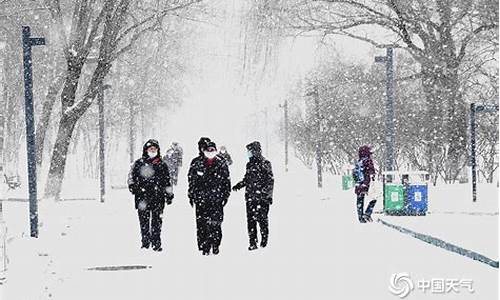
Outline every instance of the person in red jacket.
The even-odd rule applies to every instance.
[[[353,171],[353,175],[355,183],[355,193],[357,196],[357,206],[358,220],[362,223],[366,223],[367,221],[371,221],[371,213],[375,204],[375,200],[371,201],[365,212],[364,207],[364,202],[365,198],[368,193],[370,186],[371,181],[375,179],[375,170],[373,161],[371,156],[372,154],[371,148],[365,145],[360,147],[358,153],[359,159],[354,170]]]

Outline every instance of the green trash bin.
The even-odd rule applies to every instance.
[[[342,178],[342,188],[343,190],[347,190],[351,189],[354,185],[353,179],[352,176],[348,175],[343,175]]]
[[[404,194],[404,188],[402,184],[390,183],[384,184],[384,211],[389,214],[398,214],[403,212],[405,207]]]

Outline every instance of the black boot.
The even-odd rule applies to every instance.
[[[256,244],[251,244],[248,248],[249,251],[256,250],[258,248]]]
[[[213,246],[212,251],[212,252],[214,255],[218,255],[219,253],[219,247],[217,246]]]
[[[268,242],[268,238],[266,237],[262,237],[261,244],[260,242],[260,247],[264,248],[266,247]]]
[[[204,255],[208,256],[210,253],[210,246],[207,247],[207,245],[203,245],[202,248],[202,255]]]

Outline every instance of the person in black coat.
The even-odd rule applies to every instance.
[[[202,218],[199,209],[195,209],[197,240],[198,250],[203,251],[202,247],[203,241],[202,243],[203,238],[202,233]],[[207,143],[211,141],[209,137],[201,137],[198,142],[198,156],[194,158],[191,162],[190,166],[191,166],[198,161],[204,161],[204,156],[203,149],[206,148]],[[188,173],[188,183],[189,187],[188,192],[188,197],[192,194],[190,190],[191,187],[189,179],[191,178],[190,175],[191,167]],[[190,198],[189,202],[192,208],[194,204],[194,200]]]
[[[248,152],[249,160],[246,166],[246,172],[243,180],[236,184],[232,189],[236,191],[244,187],[246,188],[245,192],[247,221],[250,247],[247,249],[252,250],[257,249],[257,223],[259,224],[261,235],[260,247],[266,247],[268,242],[269,232],[268,215],[270,206],[273,202],[273,194],[274,180],[271,163],[263,157],[260,143],[256,141],[246,146]]]
[[[195,206],[196,214],[198,245],[198,249],[205,255],[209,255],[211,249],[214,255],[218,255],[222,237],[222,225],[224,214],[223,209],[227,202],[230,194],[231,188],[229,169],[224,159],[217,155],[216,143],[200,139],[200,155],[192,160],[188,174],[188,195],[191,206]]]
[[[149,248],[151,244],[154,251],[162,251],[161,242],[161,231],[163,211],[166,203],[170,205],[174,196],[172,191],[172,187],[170,181],[168,165],[161,159],[159,143],[155,140],[151,139],[144,144],[142,157],[134,162],[128,176],[128,187],[131,193],[135,195],[135,207],[138,213],[142,239],[142,248]]]

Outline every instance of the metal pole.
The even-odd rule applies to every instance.
[[[130,113],[129,120],[129,160],[131,165],[134,161],[134,145],[135,141],[134,130],[134,109],[133,105],[134,105],[133,101],[130,97],[129,100],[129,115]]]
[[[476,202],[477,198],[477,187],[476,166],[476,136],[475,127],[476,120],[475,122],[476,116],[475,117],[476,112],[475,103],[471,103],[470,106],[470,119],[471,141],[471,160],[472,182],[472,194],[473,202]]]
[[[317,172],[318,188],[322,188],[322,159],[321,138],[322,138],[321,133],[321,119],[320,115],[319,98],[317,86],[315,86],[313,94],[314,94],[314,96],[317,124],[317,131],[316,152],[317,168]]]
[[[31,38],[30,26],[23,26],[22,29],[23,53],[24,76],[25,96],[25,108],[26,130],[27,154],[28,174],[29,196],[30,206],[29,204],[31,237],[38,237],[38,225],[36,173],[36,159],[35,136],[34,116],[33,97],[32,86],[33,88],[32,75],[32,46],[41,45],[45,44],[45,38]]]
[[[394,170],[395,162],[395,139],[394,104],[395,99],[394,94],[394,82],[393,49],[391,48],[387,48],[387,60],[386,64],[387,70],[387,121],[388,149],[388,156],[387,154],[388,166],[390,171]]]
[[[266,149],[266,155],[268,158],[269,154],[269,141],[268,124],[268,108],[266,107],[264,111],[265,117],[265,131]]]
[[[288,172],[288,101],[289,100],[285,99],[284,108],[284,124],[285,142],[285,171]]]
[[[7,233],[7,228],[5,223],[3,219],[3,214],[2,203],[0,200],[0,255],[0,283],[6,279],[6,274],[5,273],[7,270],[7,248],[6,250],[7,245],[6,241]]]
[[[100,200],[103,204],[105,197],[105,142],[104,144],[105,139],[104,122],[104,87],[101,85],[98,92],[98,100],[99,122],[99,152],[100,174]]]
[[[386,48],[386,56],[379,56],[375,57],[375,62],[385,63],[386,67],[386,74],[387,78],[386,85],[386,93],[387,95],[386,104],[386,170],[390,171],[394,170],[395,160],[395,156],[394,152],[395,146],[395,129],[394,104],[394,67],[393,48]]]

